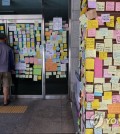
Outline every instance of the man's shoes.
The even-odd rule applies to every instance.
[[[5,106],[9,105],[10,101],[11,102],[9,98],[7,101],[7,103],[4,103],[3,106]]]

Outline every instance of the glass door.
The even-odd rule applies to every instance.
[[[68,93],[68,26],[65,21],[64,23],[63,21],[62,30],[53,30],[53,21],[52,21],[48,23],[45,23],[45,42],[46,40],[45,49],[45,65],[46,89],[46,97],[49,96],[56,95],[54,96],[61,95],[67,95]]]
[[[12,20],[11,18],[7,20],[7,28],[9,39],[9,43],[11,47],[12,47],[14,51],[15,61],[15,73],[13,76],[13,83],[15,86],[16,94],[19,95],[41,95],[42,97],[42,75],[43,59],[42,55],[43,51],[41,40],[42,30],[42,17],[35,16],[26,15],[28,16],[20,16],[18,15],[17,17],[13,16]]]

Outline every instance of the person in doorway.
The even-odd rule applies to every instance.
[[[3,106],[4,105],[5,106],[9,104],[10,102],[10,87],[12,83],[11,71],[14,70],[14,55],[12,50],[6,43],[7,38],[5,34],[1,33],[0,34],[0,87],[2,83],[3,90],[4,102]]]

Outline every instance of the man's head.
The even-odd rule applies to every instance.
[[[4,33],[0,33],[0,40],[1,42],[5,42],[7,37],[6,36]]]

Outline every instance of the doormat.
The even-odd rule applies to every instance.
[[[27,111],[28,106],[0,106],[0,113],[25,113],[26,109]]]

